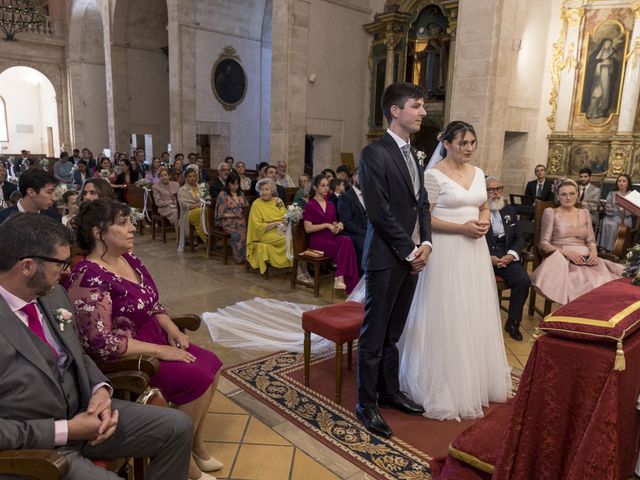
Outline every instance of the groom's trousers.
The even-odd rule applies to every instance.
[[[359,406],[365,408],[373,408],[377,406],[378,394],[396,394],[399,390],[399,354],[396,344],[402,334],[411,305],[418,277],[412,270],[409,262],[398,262],[389,269],[365,272],[366,287],[365,316],[359,339],[357,372],[358,402]]]

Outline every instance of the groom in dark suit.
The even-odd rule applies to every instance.
[[[35,213],[17,213],[0,226],[0,241],[3,251],[0,261],[0,365],[4,365],[0,381],[0,450],[17,449],[55,449],[67,458],[71,469],[64,478],[70,480],[97,479],[119,479],[116,475],[94,465],[89,459],[95,458],[110,459],[127,456],[151,458],[146,477],[151,480],[187,480],[193,432],[191,420],[181,411],[111,399],[112,389],[107,379],[82,349],[73,319],[73,308],[64,290],[57,282],[61,272],[69,264],[72,232],[59,222]]]
[[[380,140],[364,148],[360,157],[360,183],[369,220],[363,254],[366,287],[365,316],[359,339],[357,377],[358,399],[355,413],[369,431],[388,438],[393,433],[380,414],[378,407],[394,408],[409,414],[420,415],[425,412],[420,406],[405,396],[399,389],[399,356],[396,344],[404,329],[417,281],[417,275],[424,267],[431,251],[431,220],[428,200],[424,186],[423,167],[416,160],[416,152],[410,147],[410,134],[420,131],[422,119],[426,114],[424,106],[425,91],[420,87],[409,83],[393,83],[386,88],[381,99],[381,108],[390,126]]]

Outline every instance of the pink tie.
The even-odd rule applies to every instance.
[[[56,360],[59,356],[57,351],[53,347],[47,340],[44,334],[43,328],[38,316],[37,310],[35,304],[29,303],[20,309],[20,310],[26,314],[28,318],[28,328],[40,338],[51,350]]]

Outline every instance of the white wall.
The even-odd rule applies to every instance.
[[[34,154],[47,154],[47,142],[46,127],[54,127],[54,152],[58,152],[60,148],[56,99],[53,86],[47,78],[36,70],[26,67],[14,67],[4,71],[0,76],[0,95],[5,99],[9,133],[9,142],[1,142],[2,153],[17,153],[24,149],[30,150]],[[18,125],[31,127],[33,133],[17,133]]]
[[[263,147],[261,122],[264,118],[264,108],[261,116],[262,88],[264,70],[261,43],[260,39],[241,38],[203,30],[198,30],[196,34],[195,62],[196,66],[196,121],[228,123],[230,127],[230,154],[237,160],[244,160],[251,169],[260,161]],[[212,90],[210,81],[212,68],[225,46],[232,46],[239,57],[248,79],[246,95],[242,103],[230,111],[225,110],[215,97]],[[211,158],[212,166],[223,159]],[[265,75],[271,76],[270,69]]]
[[[369,106],[363,93],[368,92],[370,75],[367,61],[369,53],[370,37],[361,26],[373,20],[373,14],[378,12],[368,10],[369,2],[351,2],[363,10],[350,8],[325,1],[311,2],[309,20],[308,75],[315,75],[315,81],[307,85],[307,134],[324,135],[330,133],[310,130],[316,125],[324,125],[335,132],[340,132],[340,136],[331,138],[333,144],[331,158],[323,159],[314,151],[314,170],[318,170],[319,165],[315,160],[335,166],[340,163],[339,152],[352,152],[356,158],[366,141],[366,120]]]

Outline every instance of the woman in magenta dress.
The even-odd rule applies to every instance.
[[[87,254],[84,260],[75,266],[65,285],[76,310],[76,320],[82,345],[94,359],[105,362],[148,355],[160,360],[160,370],[151,379],[151,385],[159,388],[167,399],[192,418],[194,429],[193,454],[188,478],[206,480],[215,478],[203,472],[221,469],[223,465],[209,454],[203,440],[204,420],[216,389],[221,362],[214,353],[190,343],[188,337],[175,326],[158,300],[158,291],[151,276],[140,260],[132,254],[135,227],[131,224],[129,206],[112,200],[100,199],[81,204],[75,221],[78,244]]]
[[[313,249],[320,250],[335,260],[337,264],[334,288],[339,289],[345,289],[348,294],[355,288],[359,280],[357,260],[354,248],[350,237],[338,235],[344,228],[343,224],[337,221],[336,209],[334,203],[326,200],[329,189],[329,180],[322,175],[318,175],[314,178],[309,196],[311,198],[304,208],[304,227],[309,236],[309,246]]]

